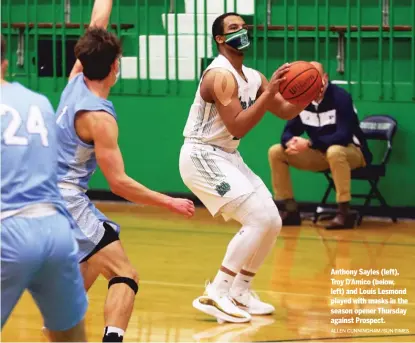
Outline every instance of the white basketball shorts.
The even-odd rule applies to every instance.
[[[232,153],[228,153],[212,145],[192,143],[185,143],[181,148],[179,165],[180,173],[184,183],[201,201],[213,216],[217,215],[225,205],[236,199],[243,199],[250,194],[257,192],[262,196],[272,198],[272,196],[262,180],[246,165],[238,151]],[[225,219],[230,219],[224,215]]]

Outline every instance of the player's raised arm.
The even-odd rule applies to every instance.
[[[262,118],[268,109],[268,104],[278,91],[278,85],[283,79],[283,75],[288,70],[289,66],[283,66],[275,72],[271,80],[260,96],[253,105],[246,109],[242,109],[238,96],[238,88],[237,83],[232,73],[225,69],[220,68],[212,69],[205,75],[201,85],[201,93],[202,97],[205,101],[214,103],[226,127],[231,134],[237,138],[241,138],[247,134]]]
[[[100,27],[106,29],[108,25],[111,13],[113,0],[95,0],[91,16],[90,26],[95,26]]]
[[[100,27],[106,29],[108,25],[111,13],[113,0],[95,0],[91,16],[91,20],[89,26],[93,26]],[[72,78],[83,70],[81,62],[77,59],[74,65],[69,76],[69,80],[73,79]]]
[[[124,164],[121,152],[118,145],[118,127],[114,118],[105,112],[88,112],[85,121],[94,143],[96,158],[99,166],[108,182],[112,192],[132,202],[137,203],[162,207],[166,208],[173,212],[181,214],[187,217],[191,217],[194,213],[194,206],[192,200],[173,198],[151,190],[142,185],[131,178],[125,173]]]

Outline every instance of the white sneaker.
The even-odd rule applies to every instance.
[[[231,296],[234,301],[239,308],[247,312],[252,315],[267,315],[273,313],[276,309],[272,305],[261,301],[256,293],[251,290],[247,290],[246,292],[237,294],[231,290]]]
[[[193,301],[193,307],[205,313],[213,316],[217,318],[218,322],[223,322],[242,323],[249,322],[251,318],[250,314],[236,306],[235,304],[229,296],[229,293],[225,292],[220,292],[215,289],[210,283],[206,287],[205,293],[203,296],[199,297]]]

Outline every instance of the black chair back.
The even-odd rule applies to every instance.
[[[382,140],[387,141],[387,148],[383,157],[382,164],[386,164],[388,162],[392,149],[392,141],[397,129],[397,124],[396,120],[392,117],[388,115],[372,115],[363,119],[360,123],[360,127],[364,134],[367,140]]]

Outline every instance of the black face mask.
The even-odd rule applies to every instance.
[[[248,35],[248,31],[244,28],[241,29],[235,32],[229,33],[224,35],[225,37],[225,43],[237,50],[244,50],[250,46],[249,36]]]

